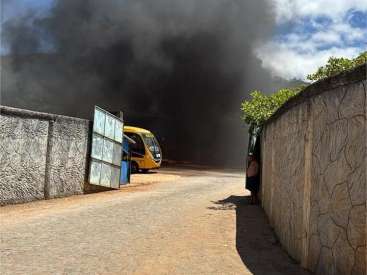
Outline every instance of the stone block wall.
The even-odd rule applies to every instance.
[[[305,147],[305,136],[307,127],[300,127],[300,125],[307,125],[307,114],[308,110],[306,104],[302,104],[297,108],[293,109],[286,113],[282,119],[275,121],[267,133],[266,137],[270,137],[272,143],[264,145],[271,151],[269,157],[273,159],[272,166],[264,165],[264,174],[273,176],[270,177],[264,177],[263,192],[265,196],[263,201],[266,209],[269,213],[275,230],[280,240],[289,253],[294,258],[300,258],[302,249],[303,207],[303,195],[305,171],[304,167],[305,163],[304,153]],[[269,203],[272,204],[269,210]],[[282,145],[287,144],[287,146]],[[276,183],[281,182],[281,184]]]
[[[366,126],[366,66],[362,66],[354,70],[313,84],[299,95],[286,103],[265,125],[262,137],[262,204],[281,243],[293,258],[300,262],[302,266],[318,274],[366,274],[366,237],[367,233],[366,218],[366,172],[367,168],[366,151],[367,143]]]
[[[87,160],[90,124],[88,120],[35,112],[2,106],[0,106],[0,204],[19,203],[42,199],[46,199],[84,193],[85,184],[87,180]]]

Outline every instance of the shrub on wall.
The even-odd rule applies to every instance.
[[[349,70],[353,68],[363,64],[367,62],[367,51],[365,51],[360,54],[360,55],[353,59],[344,58],[330,57],[326,65],[321,67],[314,73],[307,76],[307,80],[308,79],[312,81],[317,81],[337,74],[346,70]]]
[[[241,109],[243,113],[242,118],[245,122],[250,125],[250,129],[259,127],[281,106],[290,98],[294,96],[302,90],[305,86],[298,86],[300,87],[281,89],[275,93],[270,95],[266,95],[261,92],[256,90],[250,93],[251,99],[243,101],[241,105]]]
[[[298,86],[299,87],[281,89],[275,93],[270,95],[267,95],[257,90],[250,92],[251,99],[243,101],[241,105],[242,114],[242,118],[250,127],[249,132],[252,133],[255,129],[259,129],[264,122],[280,107],[289,99],[294,96],[306,87],[306,85]],[[320,80],[327,77],[333,76],[343,71],[351,69],[367,62],[367,50],[353,59],[344,58],[330,57],[326,65],[321,67],[314,73],[307,76],[307,79],[314,81]]]

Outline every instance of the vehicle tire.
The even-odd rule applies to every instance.
[[[131,174],[134,174],[139,172],[139,168],[137,163],[136,162],[132,162],[131,165]]]

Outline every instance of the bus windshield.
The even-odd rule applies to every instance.
[[[153,155],[160,154],[160,149],[157,141],[153,135],[151,134],[142,134],[143,138],[143,139],[149,150]]]

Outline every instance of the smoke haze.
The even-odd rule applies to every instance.
[[[253,48],[271,35],[273,20],[271,9],[265,0],[250,1],[242,0],[103,0],[57,0],[47,15],[39,17],[36,11],[29,10],[24,16],[10,19],[3,23],[2,39],[11,52],[8,56],[2,58],[3,80],[1,86],[2,104],[17,107],[87,118],[91,118],[94,104],[112,111],[124,110],[125,122],[152,129],[161,141],[164,155],[170,159],[187,160],[195,162],[238,166],[243,163],[246,149],[246,128],[240,120],[240,103],[250,89],[274,90],[285,83],[280,80],[275,81],[261,66],[261,62],[253,55]],[[5,5],[14,5],[14,1],[7,1]]]

